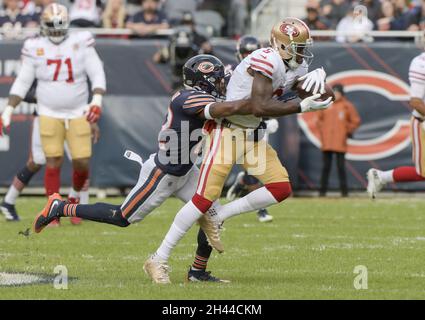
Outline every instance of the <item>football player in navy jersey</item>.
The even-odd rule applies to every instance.
[[[231,201],[247,192],[251,192],[262,186],[259,180],[253,176],[248,174],[246,170],[243,171],[239,172],[234,182],[228,191],[226,197],[228,201]],[[232,72],[243,59],[256,50],[261,48],[261,42],[255,37],[250,35],[242,36],[237,43],[236,52],[237,63],[226,66],[226,73],[231,74]],[[270,134],[276,132],[278,128],[278,123],[276,119],[265,120],[266,133]],[[269,222],[273,220],[273,218],[268,212],[266,208],[261,208],[257,213],[260,222]]]
[[[176,92],[170,102],[168,112],[158,137],[159,147],[158,152],[143,163],[138,155],[130,152],[126,153],[128,158],[138,161],[142,166],[138,181],[121,206],[104,203],[98,203],[90,205],[72,204],[63,201],[58,193],[50,196],[45,208],[36,216],[34,223],[34,232],[39,233],[53,220],[60,217],[77,217],[98,222],[111,224],[122,227],[126,227],[133,223],[141,221],[152,211],[173,195],[185,202],[189,201],[195,193],[198,181],[199,169],[195,164],[198,148],[203,136],[203,130],[208,127],[206,120],[225,117],[234,114],[247,114],[248,99],[230,102],[221,102],[225,95],[224,75],[224,66],[220,60],[210,55],[198,55],[188,60],[183,69],[185,89]],[[208,217],[199,219],[200,229],[198,235],[198,245],[195,260],[188,273],[188,281],[224,281],[210,275],[206,270],[208,260],[212,250],[207,240],[219,241],[218,231]],[[211,210],[214,211],[219,204],[217,202]],[[165,283],[169,279],[163,279]]]

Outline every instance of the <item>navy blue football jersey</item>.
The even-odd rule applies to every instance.
[[[191,169],[197,157],[197,145],[202,139],[202,130],[205,120],[200,114],[208,104],[216,102],[215,98],[206,92],[194,90],[179,90],[172,98],[169,106],[167,115],[160,132],[158,136],[159,149],[155,157],[156,164],[163,172],[177,176],[183,176]]]

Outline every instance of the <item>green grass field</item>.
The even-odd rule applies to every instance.
[[[55,265],[66,265],[71,279],[68,290],[56,290],[51,283],[12,287],[0,287],[0,299],[248,299],[425,299],[425,200],[415,199],[384,199],[372,202],[367,199],[324,199],[294,198],[270,209],[275,219],[272,223],[259,224],[254,213],[242,215],[226,222],[222,238],[227,250],[222,256],[214,252],[208,267],[215,275],[231,280],[231,284],[197,283],[184,283],[185,275],[194,255],[197,228],[193,228],[176,249],[170,261],[172,286],[159,286],[152,284],[143,271],[142,266],[145,260],[159,245],[181,203],[172,198],[140,224],[121,229],[113,226],[88,222],[76,227],[63,218],[61,228],[50,228],[38,235],[24,236],[18,233],[31,226],[33,216],[44,204],[44,198],[21,198],[17,207],[24,221],[18,223],[8,223],[0,219],[0,272],[21,272],[53,275]],[[365,265],[368,270],[368,290],[356,290],[353,285],[355,275],[353,271],[356,265]],[[120,203],[121,198],[108,199],[114,203]]]

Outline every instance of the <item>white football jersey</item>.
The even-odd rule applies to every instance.
[[[425,101],[425,52],[417,56],[413,59],[410,65],[409,72],[410,92],[410,96],[415,98],[419,98]],[[418,118],[425,118],[423,114],[422,116],[417,110],[413,110],[412,115]]]
[[[12,86],[10,94],[24,97],[35,79],[37,79],[36,97],[37,101],[37,112],[41,115],[65,119],[81,117],[87,109],[89,95],[87,78],[89,78],[93,88],[106,89],[105,76],[102,63],[93,46],[95,41],[90,32],[83,31],[69,34],[65,40],[59,44],[54,44],[46,37],[37,37],[26,40],[22,50],[22,65],[17,78]]]
[[[241,61],[234,71],[227,87],[226,101],[232,101],[250,98],[252,89],[253,77],[246,71],[250,68],[261,73],[272,80],[272,84],[274,93],[273,97],[277,99],[283,96],[289,92],[296,78],[305,75],[308,71],[308,66],[304,63],[294,70],[287,69],[282,59],[277,51],[272,48],[262,48],[255,51]],[[251,115],[235,115],[225,118],[229,121],[237,125],[249,128],[257,128],[262,119]]]

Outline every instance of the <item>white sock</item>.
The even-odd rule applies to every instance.
[[[74,198],[79,199],[80,195],[80,192],[75,190],[75,189],[71,187],[71,189],[68,195],[69,198]]]
[[[387,171],[378,171],[378,174],[382,182],[386,183],[390,183],[394,182],[393,173],[394,170],[389,170]]]
[[[20,193],[20,192],[15,186],[11,185],[6,195],[5,196],[4,200],[6,203],[14,205],[16,203],[16,199],[19,197]]]
[[[80,193],[80,204],[89,204],[89,191],[87,190],[81,190]]]
[[[182,238],[198,219],[202,216],[202,212],[194,205],[192,201],[190,201],[183,206],[183,207],[177,214],[170,228],[161,245],[156,252],[154,256],[158,257],[162,260],[167,261],[169,258],[173,249],[177,244],[180,239]]]
[[[269,206],[278,202],[274,197],[267,189],[266,187],[262,187],[251,192],[245,196],[241,198],[224,205],[219,208],[218,214],[218,218],[222,221],[232,217],[246,212],[255,211]]]

